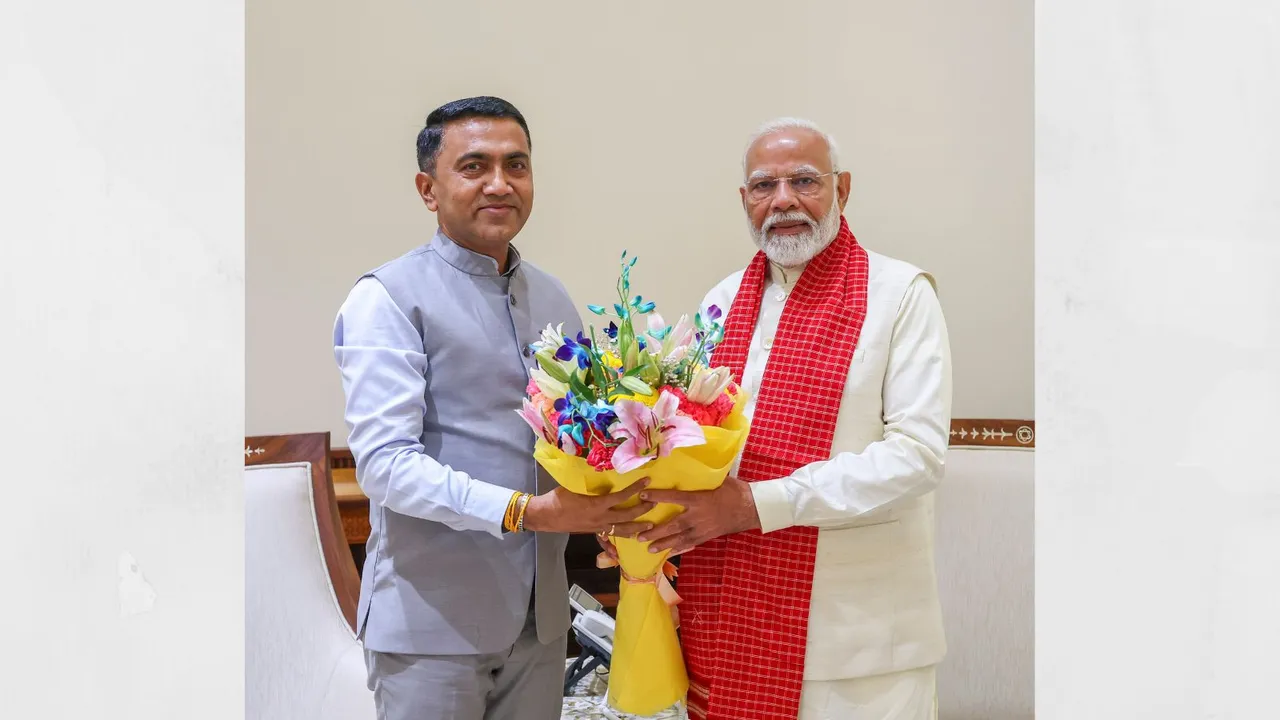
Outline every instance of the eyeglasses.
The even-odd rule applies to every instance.
[[[780,178],[760,177],[748,182],[746,186],[748,195],[755,201],[760,201],[773,197],[781,183],[789,185],[792,191],[800,195],[812,196],[820,192],[823,187],[822,178],[839,174],[837,170],[832,172],[819,174],[815,173],[800,173]]]

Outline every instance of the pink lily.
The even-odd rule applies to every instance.
[[[613,408],[619,420],[608,429],[612,437],[624,440],[614,453],[612,461],[616,471],[624,474],[642,466],[654,459],[667,456],[678,447],[695,446],[705,443],[705,436],[701,427],[692,419],[678,414],[679,400],[675,395],[664,391],[652,408],[639,401],[628,399],[617,400]]]
[[[525,398],[521,409],[516,411],[534,431],[538,435],[551,444],[556,444],[555,433],[538,406],[529,399]]]
[[[675,363],[682,359],[688,352],[694,341],[695,327],[687,315],[682,315],[675,325],[671,327],[664,339],[659,342],[653,340],[649,341],[650,353],[657,355],[660,359]],[[662,317],[658,313],[654,313],[649,316],[649,330],[654,332],[662,330],[667,327]]]

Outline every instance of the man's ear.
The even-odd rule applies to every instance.
[[[439,206],[434,191],[434,178],[424,172],[419,172],[415,177],[415,182],[418,192],[424,203],[430,211],[435,212]]]
[[[851,191],[851,174],[847,171],[839,173],[837,181],[837,193],[839,201],[839,206],[842,212],[844,211]]]

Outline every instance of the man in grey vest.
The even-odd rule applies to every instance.
[[[510,242],[525,224],[533,203],[531,144],[527,123],[516,108],[499,98],[481,97],[450,102],[430,113],[417,141],[417,189],[427,208],[438,215],[438,230],[430,242],[360,278],[339,312],[334,331],[335,354],[346,394],[346,415],[359,483],[371,500],[371,532],[363,575],[357,630],[365,645],[370,684],[382,720],[546,720],[559,719],[569,617],[564,553],[568,533],[637,532],[643,528],[632,521],[652,506],[614,509],[641,488],[593,499],[564,492],[532,460],[534,435],[518,414],[534,361],[528,349],[546,326],[562,324],[567,336],[581,330],[576,310],[561,283],[523,259]]]

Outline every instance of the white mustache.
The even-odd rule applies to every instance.
[[[761,234],[766,234],[777,224],[785,222],[804,222],[810,227],[810,231],[816,231],[818,223],[808,216],[799,212],[786,212],[784,213],[776,213],[770,216],[762,223]]]

